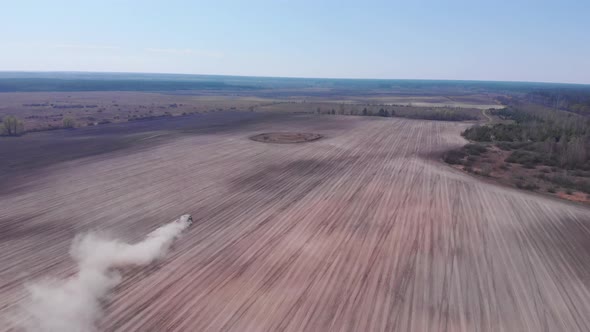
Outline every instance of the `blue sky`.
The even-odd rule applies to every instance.
[[[451,0],[447,1],[309,1],[305,0],[203,1],[132,1],[120,0],[82,1],[0,0],[2,4],[0,14],[0,70],[155,72],[302,77],[455,79],[590,83],[590,0],[535,1],[522,0],[506,1]]]

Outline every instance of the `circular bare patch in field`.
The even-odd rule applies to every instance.
[[[301,143],[313,141],[317,140],[323,137],[322,135],[318,134],[310,133],[288,132],[275,132],[271,133],[264,133],[252,136],[250,139],[255,141],[267,143]]]

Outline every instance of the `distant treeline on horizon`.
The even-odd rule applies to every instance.
[[[388,79],[348,79],[257,77],[174,74],[124,73],[57,72],[0,72],[0,92],[67,92],[96,91],[177,91],[184,90],[207,91],[213,90],[220,91],[246,91],[276,89],[298,89],[325,88],[344,92],[373,90],[410,93],[423,92],[458,93],[462,92],[479,93],[526,93],[538,90],[546,90],[555,91],[562,90],[590,92],[590,85],[557,83],[515,82],[483,81]]]

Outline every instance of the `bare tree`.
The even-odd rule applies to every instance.
[[[576,137],[569,142],[565,151],[564,160],[564,164],[573,168],[581,166],[585,163],[586,159],[586,149],[583,138]]]
[[[74,128],[76,124],[74,119],[68,117],[63,119],[63,127],[66,128]]]
[[[10,115],[10,116],[5,117],[2,122],[2,134],[10,136],[18,136],[24,133],[24,125],[22,121],[18,119],[14,116]]]

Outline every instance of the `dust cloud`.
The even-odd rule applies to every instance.
[[[35,332],[90,332],[97,331],[96,324],[102,313],[101,302],[122,279],[117,269],[133,266],[144,266],[164,257],[169,250],[172,244],[192,222],[191,215],[183,215],[180,219],[162,226],[151,233],[142,241],[134,244],[130,244],[95,233],[89,233],[77,236],[73,241],[70,251],[71,256],[78,263],[78,274],[66,280],[48,280],[26,286],[29,298],[22,305],[22,317],[20,327],[26,331]]]

